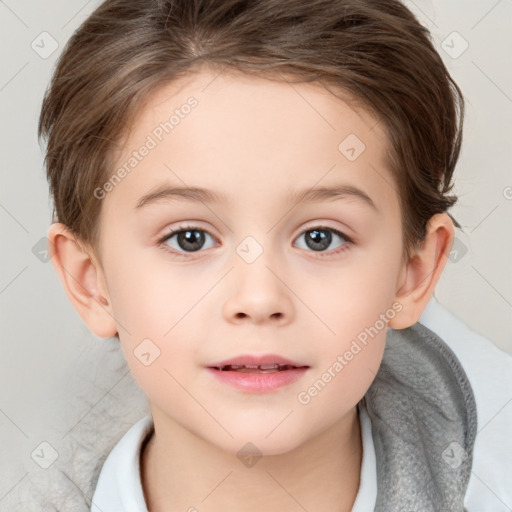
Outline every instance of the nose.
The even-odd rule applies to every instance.
[[[230,273],[228,294],[223,307],[223,313],[227,321],[234,322],[251,322],[257,324],[262,324],[267,322],[285,324],[292,321],[293,310],[292,293],[287,282],[289,278],[274,262],[263,254],[256,261],[249,263],[241,259],[235,263],[235,267]]]

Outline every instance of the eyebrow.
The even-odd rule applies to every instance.
[[[144,195],[139,199],[136,206],[136,210],[140,209],[157,201],[178,199],[207,203],[217,203],[228,202],[228,198],[224,194],[203,188],[199,187],[188,187],[172,186],[167,184],[163,184]],[[349,198],[354,198],[363,202],[378,213],[379,211],[371,197],[362,190],[354,186],[341,184],[330,187],[318,187],[296,191],[292,191],[286,198],[289,203],[297,204],[307,202],[334,201]]]

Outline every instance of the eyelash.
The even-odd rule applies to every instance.
[[[157,244],[160,247],[166,252],[178,257],[191,257],[189,256],[202,251],[178,252],[174,249],[170,249],[166,242],[174,236],[174,235],[184,231],[199,231],[207,234],[214,239],[216,238],[207,230],[191,225],[183,224],[174,229],[169,230],[165,235],[158,239]],[[349,246],[354,245],[353,240],[342,232],[333,228],[325,226],[314,226],[302,231],[299,235],[299,237],[310,231],[318,230],[323,231],[329,231],[344,239],[345,243],[337,249],[329,251],[316,252],[319,257],[325,257],[335,255],[349,249]],[[316,251],[307,251],[314,253]]]

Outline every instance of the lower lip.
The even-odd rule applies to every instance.
[[[212,368],[206,368],[211,372],[222,382],[240,390],[253,393],[265,393],[274,391],[284,386],[297,381],[304,375],[308,368],[299,368],[267,373],[256,373],[233,371],[222,371]]]

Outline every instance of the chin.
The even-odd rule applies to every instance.
[[[263,456],[281,455],[292,451],[306,441],[299,431],[300,427],[289,424],[285,425],[286,421],[279,425],[282,418],[278,421],[266,422],[254,422],[250,425],[244,424],[233,425],[230,427],[226,425],[227,430],[234,436],[228,440],[224,435],[221,448],[239,457],[246,455]]]

